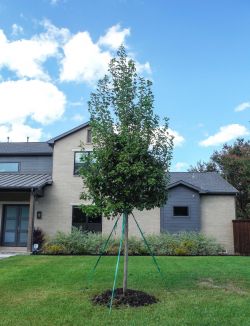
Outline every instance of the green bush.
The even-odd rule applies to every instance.
[[[43,251],[47,253],[46,254],[56,255],[60,254],[64,254],[67,253],[67,249],[63,245],[55,244],[45,244],[43,247]]]
[[[200,233],[190,232],[183,232],[175,234],[165,233],[158,235],[149,235],[146,237],[151,249],[154,254],[163,256],[174,255],[217,255],[223,252],[223,247],[212,238],[210,238]],[[107,236],[100,233],[84,232],[81,231],[76,228],[73,228],[71,233],[66,234],[61,232],[59,232],[48,242],[43,246],[43,254],[78,254],[95,255],[101,252],[107,239]],[[142,239],[135,237],[130,237],[129,242],[129,255],[148,255],[149,253],[147,247]],[[115,255],[118,253],[119,245],[119,238],[111,238],[108,246],[106,252],[107,255]]]

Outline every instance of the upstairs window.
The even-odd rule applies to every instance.
[[[87,132],[87,143],[92,143],[92,134],[91,129],[88,129]]]
[[[187,206],[174,206],[173,209],[173,216],[178,217],[184,217],[189,216],[189,207]]]
[[[74,175],[78,175],[79,173],[80,168],[84,167],[84,163],[82,162],[82,158],[84,155],[88,155],[92,152],[88,151],[83,151],[79,152],[74,152]]]
[[[0,173],[6,173],[19,172],[19,166],[20,164],[16,162],[0,162]]]

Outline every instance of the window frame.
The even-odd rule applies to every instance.
[[[173,217],[176,218],[183,217],[185,218],[190,217],[190,207],[187,205],[176,205],[172,207],[173,209],[172,208]],[[175,212],[175,208],[186,208],[187,210],[187,215],[176,215]]]
[[[86,142],[88,144],[92,144],[92,133],[91,129],[87,129]]]
[[[100,216],[100,220],[97,221],[99,222],[94,222],[92,217],[85,215],[85,222],[79,223],[77,224],[83,224],[77,226],[73,225],[74,209],[80,209],[79,206],[80,205],[72,205],[72,220],[71,218],[72,224],[71,222],[72,227],[75,227],[83,231],[92,232],[102,232],[102,216]],[[94,224],[99,224],[99,230],[88,230],[90,225],[96,225]],[[90,222],[89,220],[90,218]],[[84,228],[85,226],[85,230]]]
[[[79,173],[77,173],[76,168],[76,164],[82,164],[80,163],[76,163],[76,154],[81,153],[88,153],[89,156],[89,153],[93,152],[89,150],[85,151],[81,151],[77,150],[77,151],[72,152],[74,153],[74,157],[73,170],[73,175],[75,176],[79,176]]]
[[[20,164],[21,166],[20,162],[11,162],[7,161],[9,162],[0,162],[0,166],[2,164],[17,164],[17,171],[1,171],[1,168],[0,171],[1,175],[3,173],[7,174],[5,173],[19,173],[20,171]]]

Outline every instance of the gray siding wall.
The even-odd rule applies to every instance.
[[[36,173],[42,173],[51,174],[52,172],[52,156],[14,156],[16,157],[10,156],[6,156],[4,157],[0,157],[0,162],[16,162],[20,163],[20,173],[25,173],[29,174]]]
[[[182,231],[196,231],[196,232],[200,231],[200,196],[198,192],[184,186],[177,186],[177,187],[170,189],[169,192],[167,204],[161,208],[161,213],[160,211],[161,216],[160,221],[161,219],[161,232],[166,232],[174,233]],[[189,206],[189,217],[177,217],[173,216],[173,206]]]

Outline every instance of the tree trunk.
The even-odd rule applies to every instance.
[[[128,214],[126,213],[124,213],[125,222],[124,229],[124,267],[123,284],[123,295],[125,295],[127,290],[127,286],[128,268]]]

